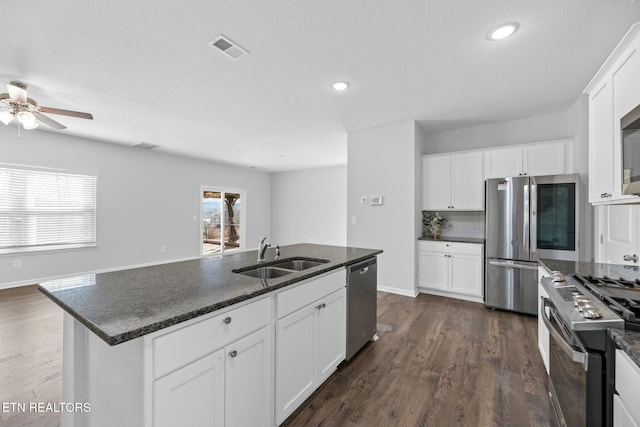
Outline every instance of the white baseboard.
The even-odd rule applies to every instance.
[[[410,290],[399,288],[383,286],[378,285],[377,290],[383,292],[396,294],[410,297],[414,298],[417,296],[418,292],[414,290]]]
[[[446,297],[464,300],[479,303],[484,304],[484,301],[482,297],[478,297],[461,294],[446,292],[425,288],[418,287],[419,294],[420,293]]]

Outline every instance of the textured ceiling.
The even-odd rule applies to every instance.
[[[175,2],[109,0],[102,2],[85,1],[4,0],[0,21],[3,34],[0,81],[21,80],[29,85],[29,95],[42,105],[94,113],[95,121],[54,116],[70,128],[61,132],[126,145],[145,142],[161,146],[157,150],[272,171],[298,169],[346,163],[346,133],[400,121],[418,120],[427,131],[567,111],[630,26],[640,20],[640,1],[623,0],[480,0],[362,0],[358,1],[274,0],[190,0]],[[207,44],[220,32],[248,50],[250,54],[234,62]],[[486,36],[490,28],[515,20],[521,27],[514,37],[500,42],[489,42]],[[331,82],[344,79],[352,83],[349,91],[339,94],[329,88]]]

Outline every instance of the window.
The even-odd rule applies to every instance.
[[[96,176],[92,176],[47,170],[0,167],[0,253],[73,248],[96,245]]]
[[[202,255],[209,255],[222,254],[241,250],[242,224],[241,226],[242,214],[241,192],[237,191],[226,191],[211,189],[203,189],[202,194]]]

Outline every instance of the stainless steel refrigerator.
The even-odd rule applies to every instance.
[[[485,302],[486,306],[537,315],[537,304],[536,219],[536,185],[533,177],[511,177],[507,178],[486,180],[486,195]]]

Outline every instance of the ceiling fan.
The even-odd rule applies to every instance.
[[[16,81],[12,81],[6,85],[8,92],[0,94],[0,109],[5,110],[0,112],[0,121],[8,125],[15,117],[24,129],[34,129],[38,127],[40,123],[44,124],[55,129],[65,129],[67,127],[43,114],[45,113],[61,115],[92,120],[93,116],[89,113],[78,112],[74,111],[39,106],[35,100],[27,97],[27,85]]]

